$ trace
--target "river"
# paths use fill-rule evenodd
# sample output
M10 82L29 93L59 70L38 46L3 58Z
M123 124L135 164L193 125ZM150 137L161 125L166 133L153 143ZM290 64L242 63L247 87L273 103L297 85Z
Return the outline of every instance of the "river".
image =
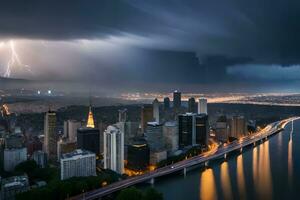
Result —
M237 199L259 199L263 200L274 199L300 199L300 120L296 120L292 129L292 122L285 126L285 130L273 136L257 146L244 149L242 153L235 153L227 156L226 160L222 159L218 161L211 162L207 168L200 168L187 172L186 176L182 175L175 175L162 178L155 182L154 187L164 194L164 200L190 200Z

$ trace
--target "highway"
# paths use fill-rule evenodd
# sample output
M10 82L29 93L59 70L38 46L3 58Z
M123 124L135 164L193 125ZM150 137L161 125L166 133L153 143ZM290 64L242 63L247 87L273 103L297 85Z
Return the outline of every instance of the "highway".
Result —
M245 137L238 140L227 145L223 145L213 148L209 151L198 156L193 157L176 163L172 165L156 169L156 170L140 175L128 178L111 184L101 188L72 197L69 199L85 199L90 200L100 198L104 196L108 195L117 191L134 185L140 183L148 181L152 179L174 173L187 168L208 162L208 161L223 157L226 157L227 154L234 151L242 150L246 146L255 144L260 141L262 141L272 135L279 132L284 128L286 124L294 120L300 119L298 117L290 118L276 122L270 124L263 129L258 132Z

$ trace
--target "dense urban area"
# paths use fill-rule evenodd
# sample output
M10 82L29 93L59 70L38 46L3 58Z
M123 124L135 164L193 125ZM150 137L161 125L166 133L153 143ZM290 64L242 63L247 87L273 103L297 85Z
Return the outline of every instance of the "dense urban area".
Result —
M208 103L206 98L199 98L189 97L187 101L183 100L181 92L174 91L171 98L165 97L158 99L152 99L152 103L147 104L136 102L130 104L122 103L116 105L94 106L92 96L88 97L89 105L71 105L60 107L48 104L48 112L40 112L34 111L21 113L11 112L12 105L18 101L27 102L10 96L1 98L0 132L1 190L1 199L62 199L71 198L85 193L131 177L145 174L166 166L171 166L175 163L210 151L218 145L231 143L260 130L268 124L294 115L300 112L300 107L292 106L218 103ZM162 194L151 187L143 188L130 187L117 192L111 193L104 198L108 199L163 199ZM50 91L40 99L55 98Z

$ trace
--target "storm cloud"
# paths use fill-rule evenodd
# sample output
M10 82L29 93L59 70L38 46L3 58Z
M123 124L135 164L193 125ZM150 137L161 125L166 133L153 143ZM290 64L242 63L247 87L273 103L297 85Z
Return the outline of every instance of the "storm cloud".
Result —
M132 0L46 1L33 0L23 1L14 0L0 3L0 39L5 42L13 39L17 41L18 49L23 62L31 65L36 75L21 74L24 78L62 80L94 80L100 83L107 83L111 81L111 85L126 85L130 87L136 83L148 84L172 85L177 88L186 85L210 85L226 83L231 85L237 82L246 81L252 84L257 81L267 82L271 83L286 80L298 81L298 76L289 75L299 63L300 53L300 2L292 0L255 0L251 1L241 0L208 1L200 0L156 0L146 1ZM264 78L254 75L265 69L272 70L275 65L278 72L287 71L283 79L274 78L277 74L267 73ZM0 58L2 69L10 56L3 54ZM254 74L249 78L243 80L246 74Z

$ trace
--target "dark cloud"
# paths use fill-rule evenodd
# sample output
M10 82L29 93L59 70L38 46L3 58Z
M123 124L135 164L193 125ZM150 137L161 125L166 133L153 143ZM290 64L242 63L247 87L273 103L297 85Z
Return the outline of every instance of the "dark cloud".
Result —
M101 66L109 66L104 69L101 68L101 74L93 77L101 82L113 81L117 83L124 82L142 82L149 83L153 82L169 84L211 84L216 81L221 82L232 83L241 81L241 74L248 74L248 70L240 70L243 68L252 69L254 74L265 66L277 65L278 72L271 76L277 76L286 67L298 65L300 56L300 2L293 0L222 0L212 0L208 1L202 0L153 0L149 1L131 0L82 0L62 1L54 0L50 1L30 0L25 1L12 0L0 3L0 39L19 38L37 39L57 41L98 40L105 40L113 38L122 38L122 49L117 52L110 52L114 59L109 60L106 56L94 58L82 56L73 60L72 64L89 65L94 72ZM252 76L247 82L253 82L261 77ZM73 66L80 72L72 74L72 78L82 74L80 70ZM277 81L278 79L267 78L267 80ZM286 74L292 73L293 69ZM293 76L293 80L298 78Z

